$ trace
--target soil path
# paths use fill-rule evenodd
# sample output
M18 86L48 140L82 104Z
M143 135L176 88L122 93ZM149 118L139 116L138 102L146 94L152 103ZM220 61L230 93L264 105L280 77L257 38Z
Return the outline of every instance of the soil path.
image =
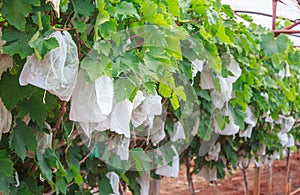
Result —
M231 176L228 174L224 180L218 180L215 184L211 184L200 177L196 176L193 176L193 180L196 192L197 195L244 195L244 183L242 171L238 170ZM162 178L161 183L160 195L190 195L191 193L189 190L187 180L185 174L185 168L183 165L180 170L180 175L176 178ZM277 160L273 162L273 195L285 195L286 173L286 161L285 159L281 161ZM295 153L291 155L291 162L290 166L292 183L292 192L300 188L300 154ZM262 167L261 170L261 195L267 195L268 187L267 189L268 183L267 184L268 179L267 168ZM249 191L249 195L253 195L254 173L254 166L247 168L247 172ZM300 195L300 192L299 192L293 195Z

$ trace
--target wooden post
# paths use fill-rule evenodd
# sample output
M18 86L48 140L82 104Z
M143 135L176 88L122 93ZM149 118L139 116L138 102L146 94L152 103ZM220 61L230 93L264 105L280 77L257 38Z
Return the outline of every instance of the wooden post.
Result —
M154 179L150 181L149 194L150 195L159 195L160 193L160 180L154 180Z
M253 186L254 192L253 190L253 195L260 195L260 167L255 167L254 183L254 188Z
M286 166L287 170L286 175L286 194L289 195L290 195L291 189L291 184L290 169L290 148L288 148L287 151Z
M273 172L272 168L273 168L272 164L268 166L268 195L272 195L273 193L272 194L273 188L272 180L273 178Z

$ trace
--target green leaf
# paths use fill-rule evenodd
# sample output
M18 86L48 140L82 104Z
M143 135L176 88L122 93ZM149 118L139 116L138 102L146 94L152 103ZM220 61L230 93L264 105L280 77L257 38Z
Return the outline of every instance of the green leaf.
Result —
M220 111L217 111L216 114L216 118L218 126L221 130L225 130L224 129L226 125L226 120L225 122L224 117Z
M225 28L223 24L221 23L218 24L218 29L216 35L220 40L226 43L231 43L231 41L229 37L227 35L225 31Z
M165 165L165 163L169 164L171 167L174 159L175 156L176 158L177 154L172 147L162 147L158 150L160 150L162 154L162 159L165 159L160 162L161 165Z
M102 40L100 41L96 41L93 47L93 48L99 52L103 53L106 57L108 57L111 51L111 45L108 41Z
M113 194L113 190L111 186L110 181L106 176L103 176L99 182L99 191L101 195L103 194L104 195L109 195Z
M222 11L228 16L232 18L236 17L235 16L234 12L231 8L230 5L223 5L222 7Z
M46 159L44 157L39 150L36 150L37 159L38 161L38 165L44 177L46 177L46 179L51 186L54 187L54 182L52 180L52 171L48 164ZM47 148L45 152L45 153L49 153L49 152L51 153L48 148Z
M265 75L264 78L264 86L275 89L279 88L278 87L278 85L276 81L272 79L269 75Z
M36 33L29 42L29 46L33 48L35 52L35 53L40 60L44 59L45 55L51 51L53 49L59 47L59 43L58 42L54 37L48 38L47 39L39 32L41 31L37 31Z
M179 60L183 59L182 58L182 54L180 46L180 38L179 38L175 36L169 36L166 38L167 46L167 52L172 56Z
M11 160L9 155L7 151L3 150L0 150L0 161L1 167L0 172L0 176L1 180L4 176L13 176L13 162Z
M140 18L139 14L138 14L136 9L132 3L130 2L123 1L119 4L117 4L115 12L115 17L120 20L123 20L127 18L127 16L134 17L138 19L140 19ZM119 17L120 16L122 17Z
M193 10L196 10L194 11L202 16L206 15L206 12L207 8L204 1L206 0L192 0L192 6Z
M37 0L2 0L3 5L2 6L1 11L3 15L3 17L5 17L11 25L13 25L18 29L24 31L25 29L25 24L26 22L25 17L27 17L32 10L32 6L39 6L41 1Z
M122 176L121 174L123 180L128 184L130 189L132 190L135 195L141 195L140 191L141 187L140 187L139 183L136 182L138 177L140 176L140 173L136 171L127 171L125 176Z
M35 151L37 145L36 140L36 139L31 128L27 126L26 125L26 124L18 119L17 120L17 126L12 130L12 134L10 137L10 147L15 150L18 156L24 161L24 160L26 156L26 152L27 150L31 151Z
M74 27L79 31L77 32L83 33L85 31L86 27L86 25L85 21L80 21L77 19L75 19L74 22Z
M177 110L180 106L180 104L178 98L175 94L176 93L173 93L171 98L170 101L172 106L174 110Z
M116 32L117 24L118 23L114 20L112 19L110 20L106 22L105 22L99 26L99 30L100 34L103 38L108 38Z
M12 175L13 175L13 170L12 161L11 163L11 171L12 169L11 174L12 172L11 176L10 177L4 176L3 177L0 173L0 191L6 195L9 195L10 187L11 189L10 185L15 183L15 179ZM0 162L2 166L1 158L0 156ZM4 163L3 165L5 165ZM10 167L9 168L10 170Z
M186 101L186 97L187 98L185 93L184 90L183 86L178 86L180 87L175 88L174 93L176 95L182 99L184 101Z
M32 192L31 194L28 184L23 181L21 181L19 186L17 187L13 187L11 190L10 195L21 195L19 194L26 195L32 195Z
M162 94L162 97L169 98L170 98L172 94L172 90L169 86L164 84L165 83L159 83L159 86L158 91L161 96Z
M56 98L52 95L46 95L45 103L43 103L43 90L39 90L35 92L34 92L31 98L23 101L18 105L18 107L20 111L20 117L24 117L29 113L32 120L37 123L40 127L45 127L44 122L46 119L47 115L50 110L51 109L55 108L57 104L57 102Z
M60 7L62 12L66 12L68 8L69 2L71 0L61 0L60 3Z
M151 165L151 160L146 154L143 150L142 148L134 148L130 150L130 152L133 158L136 162L136 167L138 171L150 171Z
M155 95L156 93L156 84L153 82L145 82L147 83L143 83L143 88L149 93Z
M3 52L12 56L15 54L19 54L20 55L22 59L32 54L34 51L28 44L29 41L33 35L34 31L34 28L27 26L26 27L26 32L23 32L18 30L13 27L7 27L3 32L2 39L6 41L6 43L3 47Z
M97 78L103 75L111 76L112 72L112 64L111 59L110 59L103 55L99 55L99 54L96 50L92 49L89 53L81 62L81 67L84 71L85 70L89 80L92 81L96 80Z
M82 184L83 180L83 179L80 172L80 168L78 168L73 165L71 165L68 173L70 176L71 174L73 179L74 178L75 183L79 186Z
M241 18L249 22L253 22L253 19L250 15L246 14L241 14Z
M245 130L245 125L244 120L247 116L247 114L240 109L239 106L237 106L234 108L233 108L230 106L229 108L232 115L234 119L234 123L239 126L242 130Z
M26 86L21 87L19 83L19 74L12 75L8 72L6 72L2 75L0 85L0 96L2 99L5 105L8 110L12 110L17 104L17 103L25 98L30 98L32 94L35 89L31 86Z
M72 1L74 7L74 11L78 14L85 16L91 16L92 14L96 9L94 4L89 0L71 0L71 3Z
M97 41L99 38L98 32L99 30L99 25L100 25L110 20L110 16L106 10L105 9L105 1L103 0L97 0L98 9L99 13L96 19L96 22L94 28L95 33L94 36L94 41Z
M271 56L277 53L281 53L285 51L286 50L288 45L289 39L286 35L281 34L276 38L275 39L273 33L269 33L267 34L262 36L261 46L264 51L264 52L267 56Z
M133 101L134 98L138 89L137 85L130 80L132 79L123 78L119 78L114 80L114 94L115 100L116 102L120 102L126 99L128 99L131 101Z
M67 160L70 168L71 167L73 170L72 166L74 166L74 168L80 169L80 159L81 161L80 149L76 144L72 144L69 149L67 153Z
M211 10L207 9L206 12L208 19L208 23L211 25L218 23L219 19L219 15L218 12L214 11L216 10Z
M177 0L176 1L172 0L167 0L168 8L169 8L169 12L174 16L179 16L179 4Z
M218 49L216 45L210 42L205 42L205 48L207 52L208 56L206 56L208 59L210 67L216 72L221 74L222 68L222 61L220 57L219 56Z
M199 95L200 97L205 99L206 101L211 102L211 99L212 101L210 94L209 96L209 91L207 90L201 90L199 93Z
M288 55L289 65L292 66L292 65L294 66L298 66L298 62L300 61L300 51L298 50L294 53L289 52Z
M56 177L55 188L57 195L60 191L62 194L66 194L67 188L67 184L63 176L59 170L56 174Z
M154 24L164 26L168 25L162 14L158 13L158 5L151 1L143 1L141 2L141 6L140 8L142 12L145 19L150 22Z
M41 14L39 11L38 13L32 16L32 19L35 24L39 26L39 30L40 30L47 35L49 35L53 32L51 24L51 17L48 15L41 15Z
M58 170L63 176L67 176L67 174L58 158L57 157L50 148L46 148L45 153L43 154L38 150L36 150L36 151L38 162L39 167L43 175L53 189L55 187L53 182L52 179L52 169L50 168L54 168Z

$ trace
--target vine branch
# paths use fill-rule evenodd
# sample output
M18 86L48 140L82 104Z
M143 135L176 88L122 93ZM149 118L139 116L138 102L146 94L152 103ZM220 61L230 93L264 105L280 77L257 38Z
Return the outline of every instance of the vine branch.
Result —
M61 105L60 110L60 112L57 120L53 129L53 131L52 144L53 144L56 137L57 132L60 128L61 123L63 119L64 115L65 114L67 109L66 107L67 103L66 101L63 101L59 104Z

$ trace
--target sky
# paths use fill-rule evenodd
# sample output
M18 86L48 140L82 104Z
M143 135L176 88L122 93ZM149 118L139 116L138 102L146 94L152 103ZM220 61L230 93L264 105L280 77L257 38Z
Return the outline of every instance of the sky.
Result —
M224 4L229 4L233 10L246 11L258 12L272 15L272 0L222 0L223 5ZM295 0L282 0L283 3L278 2L277 9L277 16L281 16L288 19L295 20L300 19L300 7L295 2ZM260 15L250 14L253 18L254 22L263 26L271 29L272 23L272 18L270 17L262 16ZM298 37L290 36L291 40L296 44L294 45L300 46L300 37ZM300 25L294 28L295 29L300 29Z

